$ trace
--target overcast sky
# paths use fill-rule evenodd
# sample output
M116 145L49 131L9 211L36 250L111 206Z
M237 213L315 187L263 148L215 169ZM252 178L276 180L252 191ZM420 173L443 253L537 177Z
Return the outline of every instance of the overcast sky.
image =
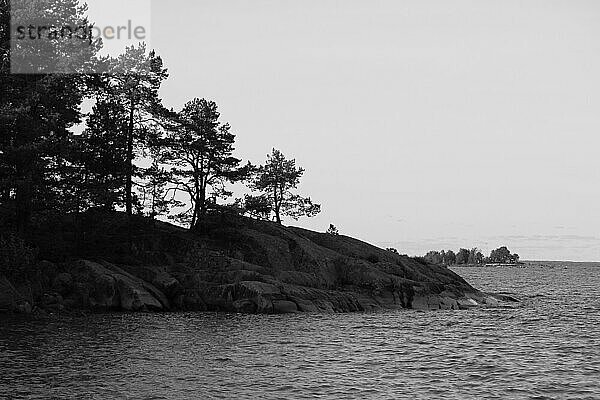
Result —
M300 190L322 204L321 215L293 223L323 232L332 222L342 233L410 254L422 254L431 249L478 246L486 251L504 244L525 259L600 260L600 16L600 1L497 1L247 0L172 0L152 2L152 45L164 59L171 75L161 92L167 106L178 108L192 97L204 97L218 102L224 120L230 122L237 137L238 156L260 163L274 145L307 169Z

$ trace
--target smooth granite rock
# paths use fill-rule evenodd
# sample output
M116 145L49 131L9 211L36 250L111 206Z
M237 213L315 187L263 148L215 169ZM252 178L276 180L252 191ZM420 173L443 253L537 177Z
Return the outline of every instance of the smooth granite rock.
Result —
M55 263L45 262L41 269L46 276L37 286L44 290L34 296L38 305L45 306L98 310L143 311L217 311L251 313L335 312L371 311L384 308L395 309L453 310L481 306L493 306L508 299L481 293L448 268L433 265L385 250L343 235L332 235L240 217L219 217L207 222L205 231L197 234L159 221L146 225L144 221L139 222L130 247L125 247L119 233L127 230L118 225L119 217L113 215L111 225L115 232L102 232L92 226L86 237L89 243L78 243L79 253L70 261ZM0 308L15 309L19 299L32 297L21 296L10 282L0 279Z
M139 278L135 277L115 266L108 263L101 264L86 260L82 260L73 264L72 272L74 284L74 292L75 304L81 308L104 309L118 309L128 311L151 310L163 310L168 303L166 297L149 283L145 282Z

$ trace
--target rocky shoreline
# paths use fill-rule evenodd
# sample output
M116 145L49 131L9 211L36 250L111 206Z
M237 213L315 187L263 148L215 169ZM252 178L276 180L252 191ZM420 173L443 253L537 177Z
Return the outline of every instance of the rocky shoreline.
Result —
M438 310L443 309L462 309L480 306L495 306L506 300L499 296L487 295L473 288L459 276L447 268L428 264L384 250L350 237L319 233L299 228L285 227L269 222L238 218L233 221L218 221L207 235L199 236L164 222L142 230L146 234L136 236L134 256L122 256L120 240L109 235L78 244L78 252L86 256L62 261L39 261L35 278L15 282L0 276L0 310L25 313L58 313L76 310L95 311L216 311L250 313L349 312L394 308ZM63 229L62 245L69 235Z

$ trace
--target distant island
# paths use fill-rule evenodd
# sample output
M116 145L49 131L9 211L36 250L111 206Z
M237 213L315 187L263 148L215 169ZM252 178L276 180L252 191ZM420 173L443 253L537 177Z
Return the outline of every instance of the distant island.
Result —
M503 265L522 265L523 263L519 261L519 255L510 251L505 245L491 251L489 256L485 257L481 251L477 247L469 249L461 248L455 253L453 250L429 251L422 259L427 262L435 265L452 266L456 265L465 266Z

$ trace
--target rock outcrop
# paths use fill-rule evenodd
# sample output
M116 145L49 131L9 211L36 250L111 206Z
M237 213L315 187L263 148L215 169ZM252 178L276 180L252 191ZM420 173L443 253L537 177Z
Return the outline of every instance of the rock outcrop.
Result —
M449 269L428 264L384 250L350 237L326 234L239 217L215 220L201 236L168 224L159 223L139 228L128 254L120 251L123 241L108 234L77 244L78 254L44 269L51 272L45 278L42 292L38 293L38 303L45 307L93 310L154 311L180 310L193 311L220 311L254 313L339 312L373 310L383 308L458 309L497 302L494 298L482 294ZM0 297L0 309L7 302L16 303L14 294L9 300Z
M71 293L67 293L69 302L73 306L101 310L123 310L127 311L154 310L169 310L169 302L165 295L150 283L132 275L115 265L105 262L98 263L85 260L81 260L69 265L73 282L73 289Z
M0 276L0 312L13 311L27 313L31 311L32 307L30 301L17 289L13 285L9 280L4 277Z

